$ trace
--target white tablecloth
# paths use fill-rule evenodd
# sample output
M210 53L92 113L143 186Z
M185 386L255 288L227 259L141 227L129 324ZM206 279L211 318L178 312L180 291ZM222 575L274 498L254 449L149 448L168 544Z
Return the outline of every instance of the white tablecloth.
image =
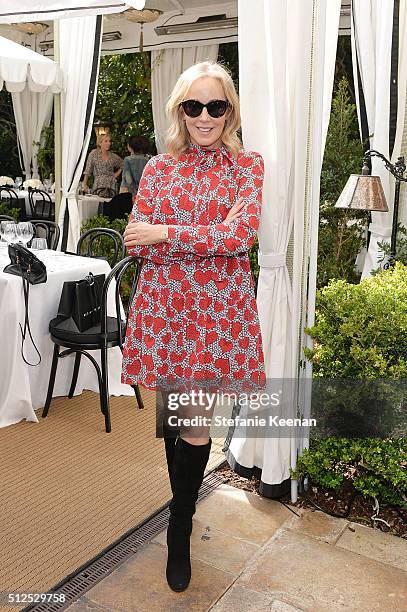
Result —
M78 209L80 224L81 227L87 220L97 215L100 202L109 201L101 197L96 196L88 195L86 196L79 196L77 202L78 200Z
M54 345L50 340L48 328L49 321L56 316L64 280L77 280L83 278L90 271L95 274L108 274L110 270L108 263L102 260L74 256L52 251L36 251L37 255L44 261L47 267L47 283L30 286L29 305L29 317L33 338L41 354L41 364L33 368L25 364L21 355L21 335L19 324L24 322L24 303L21 278L0 271L0 334L1 340L0 363L0 428L24 420L39 422L34 411L44 406L47 391ZM108 350L109 370L109 390L111 395L134 395L132 387L120 383L121 365L121 352L118 346ZM73 371L74 355L59 360L53 396L68 396ZM79 394L85 389L98 391L97 377L93 365L84 357L82 360L75 395ZM37 358L28 338L25 343L25 354L31 362L36 362ZM7 249L0 245L0 270L9 263ZM109 313L114 314L114 298L111 290L109 297ZM99 351L93 351L94 355L99 364Z
M109 201L109 199L102 198L98 196L90 195L84 195L77 198L80 223L81 226L89 219L97 215L100 201L101 202ZM26 215L31 216L31 209L29 203L28 194L28 190L22 190L18 192L18 197L25 200ZM41 195L35 194L33 199L41 199ZM53 193L49 195L53 201L55 201L55 197Z

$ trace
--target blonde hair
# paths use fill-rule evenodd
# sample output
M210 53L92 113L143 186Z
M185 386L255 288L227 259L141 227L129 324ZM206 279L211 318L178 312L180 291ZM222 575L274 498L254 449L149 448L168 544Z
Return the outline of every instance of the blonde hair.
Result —
M110 134L106 132L105 132L98 134L98 135L96 139L96 144L98 148L100 148L103 141L106 137L110 139Z
M177 158L187 151L190 141L189 134L182 116L181 102L185 100L189 89L194 81L202 77L212 77L219 80L223 88L225 96L230 105L229 112L221 137L224 145L235 157L241 149L242 145L237 133L241 123L239 104L239 99L231 75L221 64L205 60L190 67L181 74L176 83L166 106L166 112L170 123L166 140L167 152Z

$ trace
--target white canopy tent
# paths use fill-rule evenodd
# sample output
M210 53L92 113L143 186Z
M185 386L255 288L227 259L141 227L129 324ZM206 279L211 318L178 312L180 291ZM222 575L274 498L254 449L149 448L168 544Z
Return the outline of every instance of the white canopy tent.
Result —
M32 162L34 175L37 171L36 158L36 149L32 142L38 142L44 125L48 124L51 116L54 93L60 92L63 86L63 78L61 69L54 61L6 38L0 37L0 90L4 84L7 90L11 92L16 123L17 134L23 161L24 170L26 177L30 176Z
M14 0L2 0L0 8L0 23L9 24L24 22L29 22L55 20L68 18L100 15L110 13L122 12L128 8L143 9L146 0L86 0L82 3L77 0L42 0L40 4L35 0L19 0L17 4Z
M59 67L55 62L48 58L8 39L0 36L0 90L4 85L9 92L21 92L26 88L34 92L43 92L49 89L53 92L60 92L62 88L62 73Z

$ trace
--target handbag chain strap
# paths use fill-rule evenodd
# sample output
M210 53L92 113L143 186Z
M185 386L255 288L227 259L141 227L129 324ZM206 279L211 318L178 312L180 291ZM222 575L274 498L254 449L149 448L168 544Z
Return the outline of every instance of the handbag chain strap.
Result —
M41 362L41 355L33 339L30 327L29 320L28 302L29 294L29 279L31 268L29 265L27 272L27 277L22 273L23 290L24 296L25 307L25 311L24 330L20 322L19 325L22 336L21 349L21 354L24 361L27 365L32 366L38 366ZM25 358L24 353L24 344L27 334L27 330L33 346L39 358L38 363L31 363Z

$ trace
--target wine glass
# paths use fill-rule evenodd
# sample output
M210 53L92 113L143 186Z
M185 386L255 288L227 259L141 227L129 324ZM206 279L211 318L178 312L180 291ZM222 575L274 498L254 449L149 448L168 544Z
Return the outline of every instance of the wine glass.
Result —
M52 182L50 178L46 178L48 179L44 179L43 182L45 188L48 193L50 193L52 185Z
M9 221L2 221L0 225L0 232L3 239L9 244L14 243L17 239L17 226L15 222Z
M38 237L32 239L31 248L31 249L36 250L43 250L48 249L46 238L42 237L38 238Z
M7 246L7 242L5 236L4 237L5 231L5 227L7 223L11 223L11 221L2 221L0 224L0 247L5 247Z
M31 240L34 234L34 230L33 225L29 222L21 222L17 224L17 236L20 242L22 242L24 246Z
M16 177L15 181L15 185L16 189L20 189L23 183L23 181L22 177Z

